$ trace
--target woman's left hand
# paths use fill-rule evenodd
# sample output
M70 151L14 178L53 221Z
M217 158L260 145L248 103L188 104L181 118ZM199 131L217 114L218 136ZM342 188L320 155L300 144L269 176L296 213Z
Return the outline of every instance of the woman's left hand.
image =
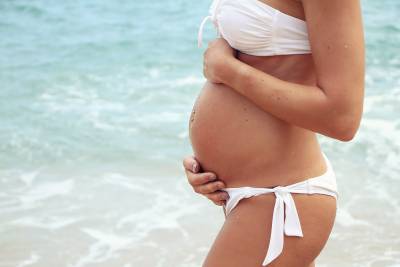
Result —
M217 38L208 43L208 47L204 53L203 68L203 74L210 82L219 83L223 83L220 77L221 72L223 72L225 66L229 63L231 59L235 58L237 53L228 43L225 39L221 38Z

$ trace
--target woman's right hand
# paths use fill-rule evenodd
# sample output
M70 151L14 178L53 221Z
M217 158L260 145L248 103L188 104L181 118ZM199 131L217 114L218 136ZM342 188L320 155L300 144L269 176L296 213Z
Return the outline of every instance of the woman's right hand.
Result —
M226 192L219 190L225 188L225 184L221 181L219 181L214 173L210 172L203 172L199 173L201 167L197 160L192 156L186 156L183 160L183 164L187 178L189 183L192 187L195 192L205 196L216 204L220 206L224 205L229 196Z

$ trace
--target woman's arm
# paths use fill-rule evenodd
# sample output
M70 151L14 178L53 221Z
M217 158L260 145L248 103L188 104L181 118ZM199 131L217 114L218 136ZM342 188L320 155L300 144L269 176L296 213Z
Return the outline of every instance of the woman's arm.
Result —
M303 0L312 54L316 69L317 85L313 86L302 85L281 80L244 63L236 59L231 52L226 53L226 49L217 60L208 59L209 66L205 66L205 74L213 72L214 79L227 85L243 95L267 112L289 123L344 141L348 141L352 139L359 128L363 107L365 62L364 64L364 38L360 4L358 0ZM217 44L209 46L216 48ZM205 54L205 64L207 59ZM221 47L225 45L220 43Z

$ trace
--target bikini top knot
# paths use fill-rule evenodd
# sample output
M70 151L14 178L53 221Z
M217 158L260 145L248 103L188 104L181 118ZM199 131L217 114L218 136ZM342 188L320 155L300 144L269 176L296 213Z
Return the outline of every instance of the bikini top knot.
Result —
M209 15L205 17L204 18L201 23L200 26L198 33L198 47L200 48L202 45L203 30L205 23L209 20L213 23L217 31L217 33L220 37L220 33L218 25L218 20L217 16L220 10L219 7L221 0L214 0L211 5L209 9Z

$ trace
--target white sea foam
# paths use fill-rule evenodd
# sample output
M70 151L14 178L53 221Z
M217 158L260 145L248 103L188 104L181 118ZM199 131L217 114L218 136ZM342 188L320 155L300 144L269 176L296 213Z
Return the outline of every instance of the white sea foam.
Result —
M128 225L134 227L136 234L135 238L139 240L144 237L153 230L158 229L178 229L185 238L189 238L189 234L183 229L181 227L178 219L185 215L196 213L196 206L192 205L188 208L181 204L184 203L182 199L178 197L177 192L168 193L158 189L152 189L153 204L144 208L144 209L123 217L117 222L116 227L120 229Z
M58 230L62 228L70 225L81 220L78 218L63 218L51 216L46 216L39 218L38 219L36 215L35 217L23 217L10 222L10 224L18 226L39 228L53 231Z
M197 75L191 75L172 81L171 84L173 86L184 86L199 85L203 84L206 80L205 78L200 77Z
M53 197L69 194L72 190L74 186L75 180L69 179L64 181L54 182L48 182L40 185L36 185L19 197L20 201L25 204L35 203L34 202L46 200Z
M28 185L26 186L31 186L33 181L35 180L37 176L40 172L40 169L32 172L29 172L23 173L20 175L20 179Z
M17 265L17 267L23 267L32 265L39 261L40 257L39 255L33 252L32 252L29 259L24 260Z
M129 247L131 240L128 238L116 235L117 234L107 233L95 229L85 228L81 230L96 240L95 243L90 246L89 251L86 255L80 258L76 263L70 266L79 267L85 266L89 263L103 262L113 257L115 252L122 249Z
M104 174L103 182L105 183L120 186L129 189L138 193L140 192L143 193L151 194L151 191L149 191L149 187L153 186L152 185L151 181L141 181L141 183L137 182L138 178L128 177L119 173L108 173Z
M355 226L359 225L368 226L371 224L366 221L360 220L359 219L355 219L347 209L341 208L342 209L338 209L337 214L336 221L335 223L339 224L339 225L347 227L351 226Z
M189 132L190 131L187 130L183 131L178 134L178 136L180 139L184 139L188 138L189 134Z

